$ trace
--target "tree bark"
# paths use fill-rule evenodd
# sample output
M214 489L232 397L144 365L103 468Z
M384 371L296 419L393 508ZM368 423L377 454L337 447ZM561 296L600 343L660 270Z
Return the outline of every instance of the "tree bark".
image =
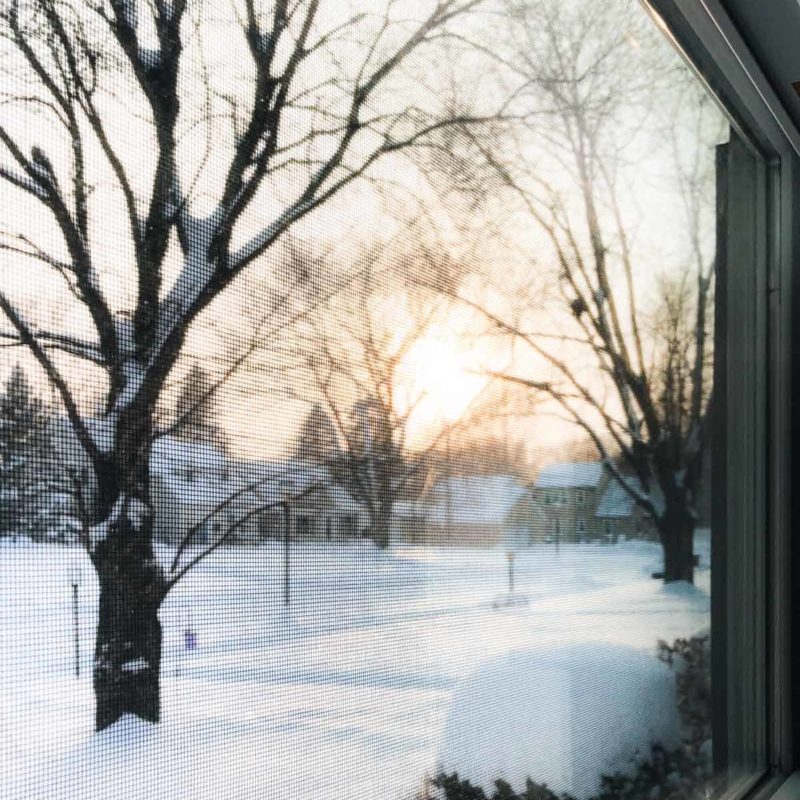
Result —
M392 511L390 505L388 508L382 505L374 516L371 523L370 530L371 536L377 545L382 549L388 549L390 542L390 531Z
M152 416L147 405L128 408L120 415L114 449L104 481L105 509L102 533L92 555L100 586L99 611L93 675L96 700L96 730L100 731L116 722L123 714L129 713L154 723L160 719L160 667L162 634L158 611L166 592L164 573L154 558L153 547L154 520L150 492L149 470Z
M98 545L95 562L100 584L99 613L94 664L94 687L96 699L96 730L101 731L128 713L154 723L160 720L160 666L162 634L158 611L163 595L163 579L152 558L135 549L129 552L120 551L110 541Z
M657 524L664 553L664 568L663 579L665 583L680 581L686 581L693 584L694 574L694 561L693 542L695 526L694 518L687 508L667 508Z

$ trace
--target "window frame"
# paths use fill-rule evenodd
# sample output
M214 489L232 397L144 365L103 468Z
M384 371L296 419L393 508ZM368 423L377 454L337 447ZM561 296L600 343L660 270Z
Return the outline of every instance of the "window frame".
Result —
M798 293L794 291L793 264L800 263L800 231L793 229L792 220L800 217L800 135L746 43L719 0L641 0L733 121L732 126L762 159L763 217L757 221L756 233L764 258L765 298L762 321L755 320L743 334L754 342L750 358L759 351L767 356L761 364L750 363L755 380L763 382L764 417L758 424L767 443L760 448L763 509L749 508L752 514L765 513L764 535L740 543L754 548L761 564L750 572L749 585L742 585L739 591L756 599L751 620L756 654L766 665L758 681L751 662L729 664L750 680L761 707L764 729L751 728L745 732L751 746L761 751L766 771L743 777L720 796L726 800L786 800L800 796L800 760L797 747L798 698L792 693L795 621L792 614L799 595L792 588L791 510L791 453L798 440L792 420L792 391L796 373L792 366L793 311ZM728 547L727 567L740 575L748 548ZM727 423L744 409L732 398ZM755 495L745 502L758 503Z

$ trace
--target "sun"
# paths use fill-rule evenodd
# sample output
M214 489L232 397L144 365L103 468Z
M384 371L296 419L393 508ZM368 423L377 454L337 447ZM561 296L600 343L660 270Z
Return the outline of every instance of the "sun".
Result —
M403 360L401 373L403 377L396 399L399 408L409 414L409 427L417 434L424 433L432 428L455 422L463 416L490 380L483 372L478 354L459 339L451 330L431 330L409 350Z

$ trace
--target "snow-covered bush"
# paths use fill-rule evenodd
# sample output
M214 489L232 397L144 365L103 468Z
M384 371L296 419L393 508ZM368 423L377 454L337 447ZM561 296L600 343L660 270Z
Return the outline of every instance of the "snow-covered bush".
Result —
M637 761L647 757L653 741L671 749L681 742L674 679L669 667L644 651L605 642L583 642L542 649L513 652L483 665L455 694L440 747L439 764L444 773L458 772L479 785L490 786L498 777L518 787L529 777L580 800L587 800L601 790L600 774L633 774Z
M710 637L706 632L689 638L678 638L671 645L661 639L658 643L658 658L674 670L675 675L678 703L678 711L683 729L682 738L690 747L707 750L711 735L711 681L710 658Z
M641 752L631 753L631 768L615 770L601 776L599 790L589 795L581 793L581 800L686 800L705 797L710 787L712 768L709 757L711 740L710 673L710 638L706 633L684 639L677 639L671 644L658 641L657 657L674 674L677 712L680 718L681 736L677 745L652 741L646 758ZM489 791L454 773L443 771L431 782L429 800L577 800L570 792L558 792L527 777L524 790L516 792L510 784L501 778L494 780L494 789ZM498 745L518 753L519 744L501 740ZM605 727L605 736L613 729L613 724ZM577 747L572 741L570 748L573 752Z

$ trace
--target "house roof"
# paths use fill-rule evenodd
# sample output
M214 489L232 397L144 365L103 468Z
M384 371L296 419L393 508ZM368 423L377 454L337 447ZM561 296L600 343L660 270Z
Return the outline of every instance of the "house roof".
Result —
M175 437L168 436L159 439L154 443L151 464L151 474L159 479L162 486L168 488L172 502L212 507L221 502L235 490L229 476L225 472L226 460L223 453L213 445L194 442L183 441Z
M628 491L616 480L612 478L603 494L596 510L596 518L626 518L632 515L635 503L634 499ZM641 485L635 477L626 478L637 491L641 491Z
M452 477L438 481L433 487L429 504L428 519L433 522L444 523L502 523L510 511L524 496L528 490L516 477L505 475L471 475Z
M152 472L169 491L171 501L203 508L210 508L230 499L229 507L233 513L242 513L278 503L287 498L297 497L318 489L338 513L358 513L360 505L346 490L333 482L327 469L291 460L282 462L246 461L230 458L211 444L181 441L173 437L165 437L156 443L151 464Z
M604 473L604 468L601 462L575 461L577 462L561 462L547 465L542 468L534 485L538 488L588 488L597 487L601 481Z
M616 480L612 478L605 490L596 510L596 517L601 518L623 518L631 516L636 505L636 501L624 487ZM654 485L649 493L642 488L642 484L636 477L630 476L624 477L634 491L648 498L656 514L662 513L664 508L663 495L658 485Z
M339 485L330 482L324 489L335 510L339 513L344 514L357 514L362 508L360 504L352 495Z
M424 501L414 500L403 500L397 501L393 504L393 513L395 517L416 518L420 518L425 517L428 507Z

